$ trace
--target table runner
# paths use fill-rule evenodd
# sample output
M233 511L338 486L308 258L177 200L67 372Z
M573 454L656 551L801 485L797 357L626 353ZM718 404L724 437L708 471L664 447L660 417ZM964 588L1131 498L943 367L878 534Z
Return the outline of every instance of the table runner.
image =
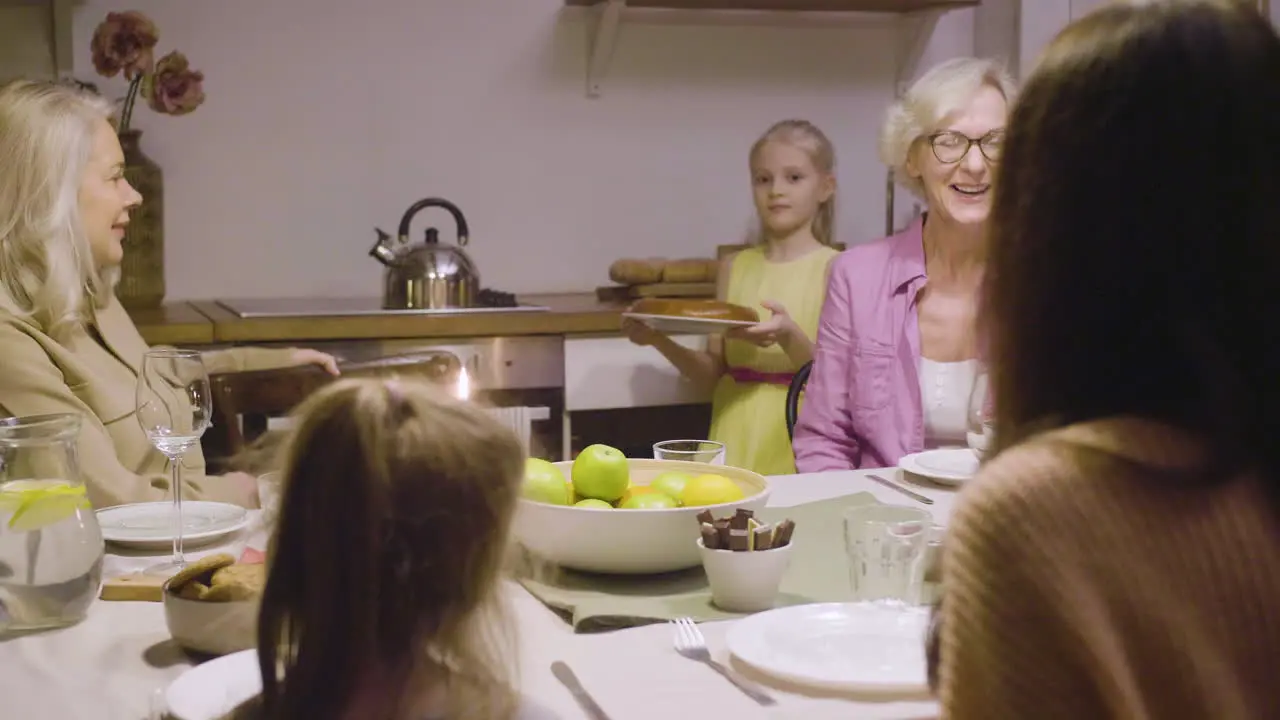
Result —
M723 610L712 604L704 572L699 566L687 570L657 575L632 576L591 574L556 568L543 577L522 579L521 584L534 596L570 623L576 632L595 632L632 627L683 617L691 617L698 621L735 619L744 615ZM770 523L790 517L796 524L791 564L782 582L776 607L848 599L852 593L843 536L843 513L848 508L878 502L869 491L795 506L766 508L757 513L758 518Z

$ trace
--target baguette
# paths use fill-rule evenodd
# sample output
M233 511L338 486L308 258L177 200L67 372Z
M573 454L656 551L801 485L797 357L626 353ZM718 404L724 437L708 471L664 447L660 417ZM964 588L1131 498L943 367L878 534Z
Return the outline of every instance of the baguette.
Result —
M656 283L662 281L664 269L666 262L660 259L620 259L611 264L609 271L610 280L621 285L639 285Z
M692 283L715 282L715 276L714 261L710 261L700 258L686 258L667 261L662 271L662 281L666 283Z

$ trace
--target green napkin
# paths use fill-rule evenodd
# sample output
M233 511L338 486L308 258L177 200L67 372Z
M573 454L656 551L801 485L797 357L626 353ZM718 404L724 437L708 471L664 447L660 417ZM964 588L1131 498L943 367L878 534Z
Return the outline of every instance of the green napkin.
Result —
M743 615L722 610L712 604L705 574L700 566L673 573L637 576L591 574L557 568L550 576L520 581L528 591L571 623L576 632L594 632L638 626L688 616L698 621L732 619ZM790 517L796 524L792 541L795 545L789 568L782 581L776 607L843 600L852 595L843 536L843 512L848 508L878 502L871 493L860 493L784 508L767 508L756 514L762 521L773 523Z

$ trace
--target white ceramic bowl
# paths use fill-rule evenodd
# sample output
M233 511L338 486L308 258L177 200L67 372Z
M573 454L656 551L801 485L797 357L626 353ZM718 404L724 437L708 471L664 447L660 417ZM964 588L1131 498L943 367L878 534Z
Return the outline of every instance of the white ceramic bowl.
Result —
M224 655L256 647L257 620L261 598L224 602L213 602L185 599L168 590L167 582L162 593L166 624L170 634L178 644L187 649L211 655Z
M589 572L619 574L640 574L676 571L700 565L701 559L696 541L700 536L697 514L707 508L717 517L731 516L739 507L758 511L766 505L770 492L769 482L762 475L745 469L692 462L645 459L629 459L632 484L645 485L663 472L680 471L695 475L707 473L722 475L736 482L746 493L742 500L710 506L664 509L601 509L554 505L521 499L513 527L513 537L539 558L563 567ZM571 478L572 461L554 463L567 478Z

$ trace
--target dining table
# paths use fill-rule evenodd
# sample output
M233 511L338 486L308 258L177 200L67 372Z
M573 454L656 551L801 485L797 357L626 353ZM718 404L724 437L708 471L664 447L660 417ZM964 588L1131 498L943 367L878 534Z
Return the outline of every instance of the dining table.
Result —
M549 669L557 659L569 665L610 720L803 718L807 720L863 718L928 719L939 716L938 704L925 693L888 697L815 689L771 678L731 659L725 645L726 632L740 619L700 623L712 655L766 688L778 702L761 707L710 668L675 652L672 631L665 622L595 633L581 633L514 582L506 582L502 590L509 595L518 634L520 692L566 720L589 717ZM84 620L72 626L0 640L0 720L149 720L163 688L199 661L181 649L169 635L161 602L96 600ZM946 527L958 490L890 469L838 471L769 477L771 507L788 507L866 491L885 503L929 509L936 524ZM227 540L187 553L192 558L215 551L238 555L247 547L262 547L265 534L262 521L256 521ZM160 557L108 545L103 574L110 576L140 570ZM933 500L931 506L867 477L872 474L898 482ZM845 557L832 558L832 572L847 573Z

